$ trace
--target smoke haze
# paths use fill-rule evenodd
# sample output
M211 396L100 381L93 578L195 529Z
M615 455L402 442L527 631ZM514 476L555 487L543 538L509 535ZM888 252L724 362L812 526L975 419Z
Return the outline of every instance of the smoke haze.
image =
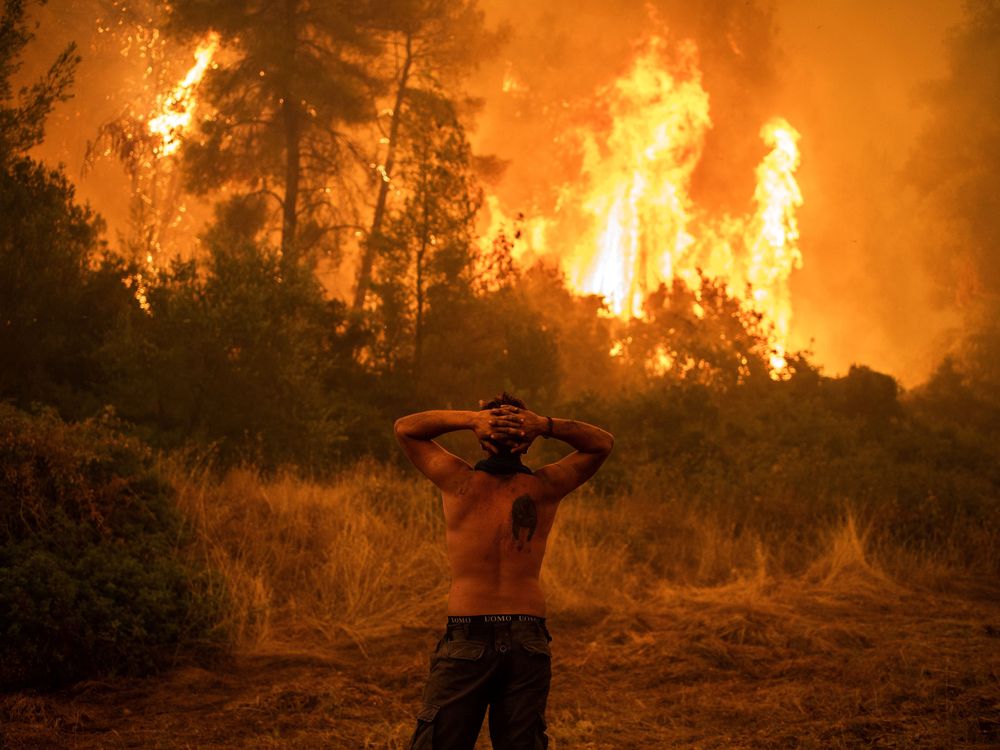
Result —
M935 266L924 256L926 228L911 221L919 199L902 175L929 113L918 93L923 85L946 74L945 30L962 19L959 2L809 3L785 1L768 8L741 3L658 3L652 14L643 2L617 4L613 14L602 3L575 3L562 13L552 4L494 2L488 9L493 18L511 25L513 36L502 61L484 73L481 83L486 106L478 131L480 149L509 160L507 174L497 190L505 202L527 212L548 210L552 186L575 177L559 159L558 138L583 99L624 71L636 40L661 23L674 42L691 37L699 46L704 85L710 95L713 124L692 188L698 204L714 210L745 211L753 191L753 168L764 150L757 135L761 122L774 115L785 116L801 133L802 165L797 174L806 202L799 212L804 267L792 275L792 346L811 348L828 373L844 372L855 361L889 371L910 385L925 377L941 355L941 338L958 322L954 311L937 296L931 274ZM505 77L524 90L502 92Z
M780 37L784 59L780 106L803 132L800 180L806 199L800 215L805 266L792 281L796 331L802 343L814 335L817 359L833 371L843 371L851 362L863 362L898 375L908 385L926 376L940 357L950 329L957 324L956 314L935 295L934 264L928 262L926 228L915 221L921 202L903 174L931 113L919 94L922 87L946 73L945 46L946 30L962 18L958 2L848 2L829 4L783 2L779 13L782 20Z
M819 3L779 0L772 5L719 0L695 4L676 1L540 3L523 0L486 0L484 8L491 23L508 25L511 37L498 58L479 69L469 89L485 101L472 138L478 151L505 159L508 168L488 189L513 211L550 212L558 186L573 179L575 165L560 147L560 133L594 114L594 92L627 70L637 42L652 29L667 28L671 40L693 39L698 46L713 124L691 190L698 204L714 211L746 212L753 194L754 168L766 150L757 133L767 118L782 115L801 133L802 166L797 174L805 202L799 214L804 267L792 274L792 347L811 349L827 374L841 373L855 361L889 372L911 386L928 375L960 320L951 299L940 293L940 274L951 272L934 260L934 236L946 228L913 219L922 204L904 174L933 112L921 90L947 73L946 31L963 20L959 0ZM118 114L141 84L143 64L102 41L95 32L99 3L65 0L46 5L26 76L36 73L70 40L77 40L82 56L74 99L56 109L40 157L65 163L85 198L109 221L111 240L127 220L128 183L116 162L104 161L81 179L84 148L101 123Z

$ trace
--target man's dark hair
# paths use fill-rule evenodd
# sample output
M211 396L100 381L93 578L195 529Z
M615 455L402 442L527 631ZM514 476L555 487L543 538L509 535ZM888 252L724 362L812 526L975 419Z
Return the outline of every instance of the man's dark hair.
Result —
M511 405L521 409L527 409L525 402L519 398L504 391L491 400L487 402L483 402L479 410L488 410L498 408L503 405Z

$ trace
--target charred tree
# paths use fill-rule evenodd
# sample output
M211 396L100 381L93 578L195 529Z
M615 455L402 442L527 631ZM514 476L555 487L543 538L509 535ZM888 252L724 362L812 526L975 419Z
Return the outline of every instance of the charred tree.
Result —
M474 293L473 277L476 269L475 218L483 198L473 169L471 149L453 107L437 99L420 99L411 104L419 128L414 129L399 162L399 182L407 186L403 198L385 214L383 239L372 259L371 292L377 303L373 312L381 332L370 358L383 369L419 379L427 337L433 333L428 323L431 310L443 310Z
M380 20L378 30L393 63L385 78L391 81L390 113L387 132L381 132L384 151L374 160L375 197L371 223L361 248L352 308L357 311L362 309L372 284L373 267L380 250L387 240L386 227L398 155L401 149L409 148L416 133L424 124L419 121L424 102L431 99L440 101L447 106L467 102L460 93L461 81L480 61L495 51L503 37L503 32L488 31L475 0L412 0L400 4Z
M192 39L217 31L225 53L205 77L204 96L214 112L201 123L201 133L185 145L185 165L190 189L203 194L234 182L250 194L267 196L279 206L282 263L293 266L309 247L303 233L304 221L317 228L309 240L323 235L323 228L337 222L336 205L322 196L343 191L343 173L351 158L342 127L370 120L370 93L376 81L367 71L380 46L367 30L371 23L366 5L344 1L290 0L266 4L245 0L179 0L172 5L167 29L179 38Z

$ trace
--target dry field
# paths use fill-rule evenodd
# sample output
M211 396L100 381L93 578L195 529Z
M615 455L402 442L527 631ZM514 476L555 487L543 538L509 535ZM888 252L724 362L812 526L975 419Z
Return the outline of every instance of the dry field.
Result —
M555 672L548 710L550 748L1000 748L1000 583L961 574L928 557L872 548L848 515L828 530L812 558L788 573L786 556L747 533L735 535L692 513L654 501L647 490L611 502L585 493L564 502L546 565ZM443 620L445 588L441 522L430 488L371 464L327 487L286 478L262 483L249 473L234 472L221 485L177 474L181 502L198 535L199 552L221 570L235 596L230 624L239 642L233 656L208 667L183 666L154 678L84 682L54 695L0 695L3 748L404 748L417 710L428 657Z

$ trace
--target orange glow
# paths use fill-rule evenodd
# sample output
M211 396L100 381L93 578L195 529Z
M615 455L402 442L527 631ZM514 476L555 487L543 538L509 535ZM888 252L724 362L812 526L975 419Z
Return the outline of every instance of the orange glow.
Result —
M590 220L591 234L577 243L563 263L571 283L582 292L603 295L611 311L622 317L641 316L646 295L690 265L686 260L695 243L690 230L692 207L687 193L691 176L700 158L705 134L710 125L708 95L701 86L694 45L681 47L674 74L662 65L664 42L655 37L634 63L631 71L612 85L605 93L612 123L610 133L580 132L584 158L582 168L584 194L575 197Z
M791 271L802 266L802 255L797 245L798 233L795 211L804 201L793 174L799 165L798 132L782 119L776 118L767 123L761 131L761 137L772 150L756 169L757 185L754 198L758 208L748 232L746 281L752 286L752 304L774 327L774 352L770 358L773 371L780 372L787 366L784 355L792 313L790 293L787 281Z
M678 277L694 290L700 283L698 270L719 280L773 326L771 366L776 377L786 366L784 358L792 313L788 278L802 263L795 212L803 200L794 176L799 163L798 132L780 117L770 120L760 132L768 151L757 167L752 211L743 216L711 215L694 204L690 195L691 178L700 161L711 122L709 96L702 84L696 45L689 41L669 46L663 37L653 36L641 47L628 71L599 93L606 126L587 125L571 135L581 154L580 178L561 187L553 214L520 221L520 240L513 249L517 258L557 257L571 287L581 293L602 295L610 314L623 318L642 317L647 294ZM487 239L494 237L506 222L499 200L491 196L487 201L491 224ZM674 366L662 356L655 364L654 371Z
M151 134L160 138L160 143L154 150L158 156L169 156L176 152L181 144L181 138L190 126L197 103L195 91L212 61L219 45L219 36L212 31L199 45L194 53L195 63L171 92L161 98L156 109L159 114L148 120L148 129Z
M210 65L219 47L219 35L212 32L199 44L194 54L195 63L169 93L158 97L154 113L146 122L146 127L152 138L152 155L157 159L165 159L174 155L180 148L184 134L191 126L197 103L195 92ZM126 285L131 288L140 308L148 314L152 312L148 297L150 279L154 279L158 271L153 252L147 250L140 268L137 272L126 279ZM186 210L183 204L176 208L177 215L171 221L175 227ZM155 234L149 234L150 248L159 250L159 241ZM156 210L151 200L146 200L146 207ZM147 160L144 167L153 166Z

